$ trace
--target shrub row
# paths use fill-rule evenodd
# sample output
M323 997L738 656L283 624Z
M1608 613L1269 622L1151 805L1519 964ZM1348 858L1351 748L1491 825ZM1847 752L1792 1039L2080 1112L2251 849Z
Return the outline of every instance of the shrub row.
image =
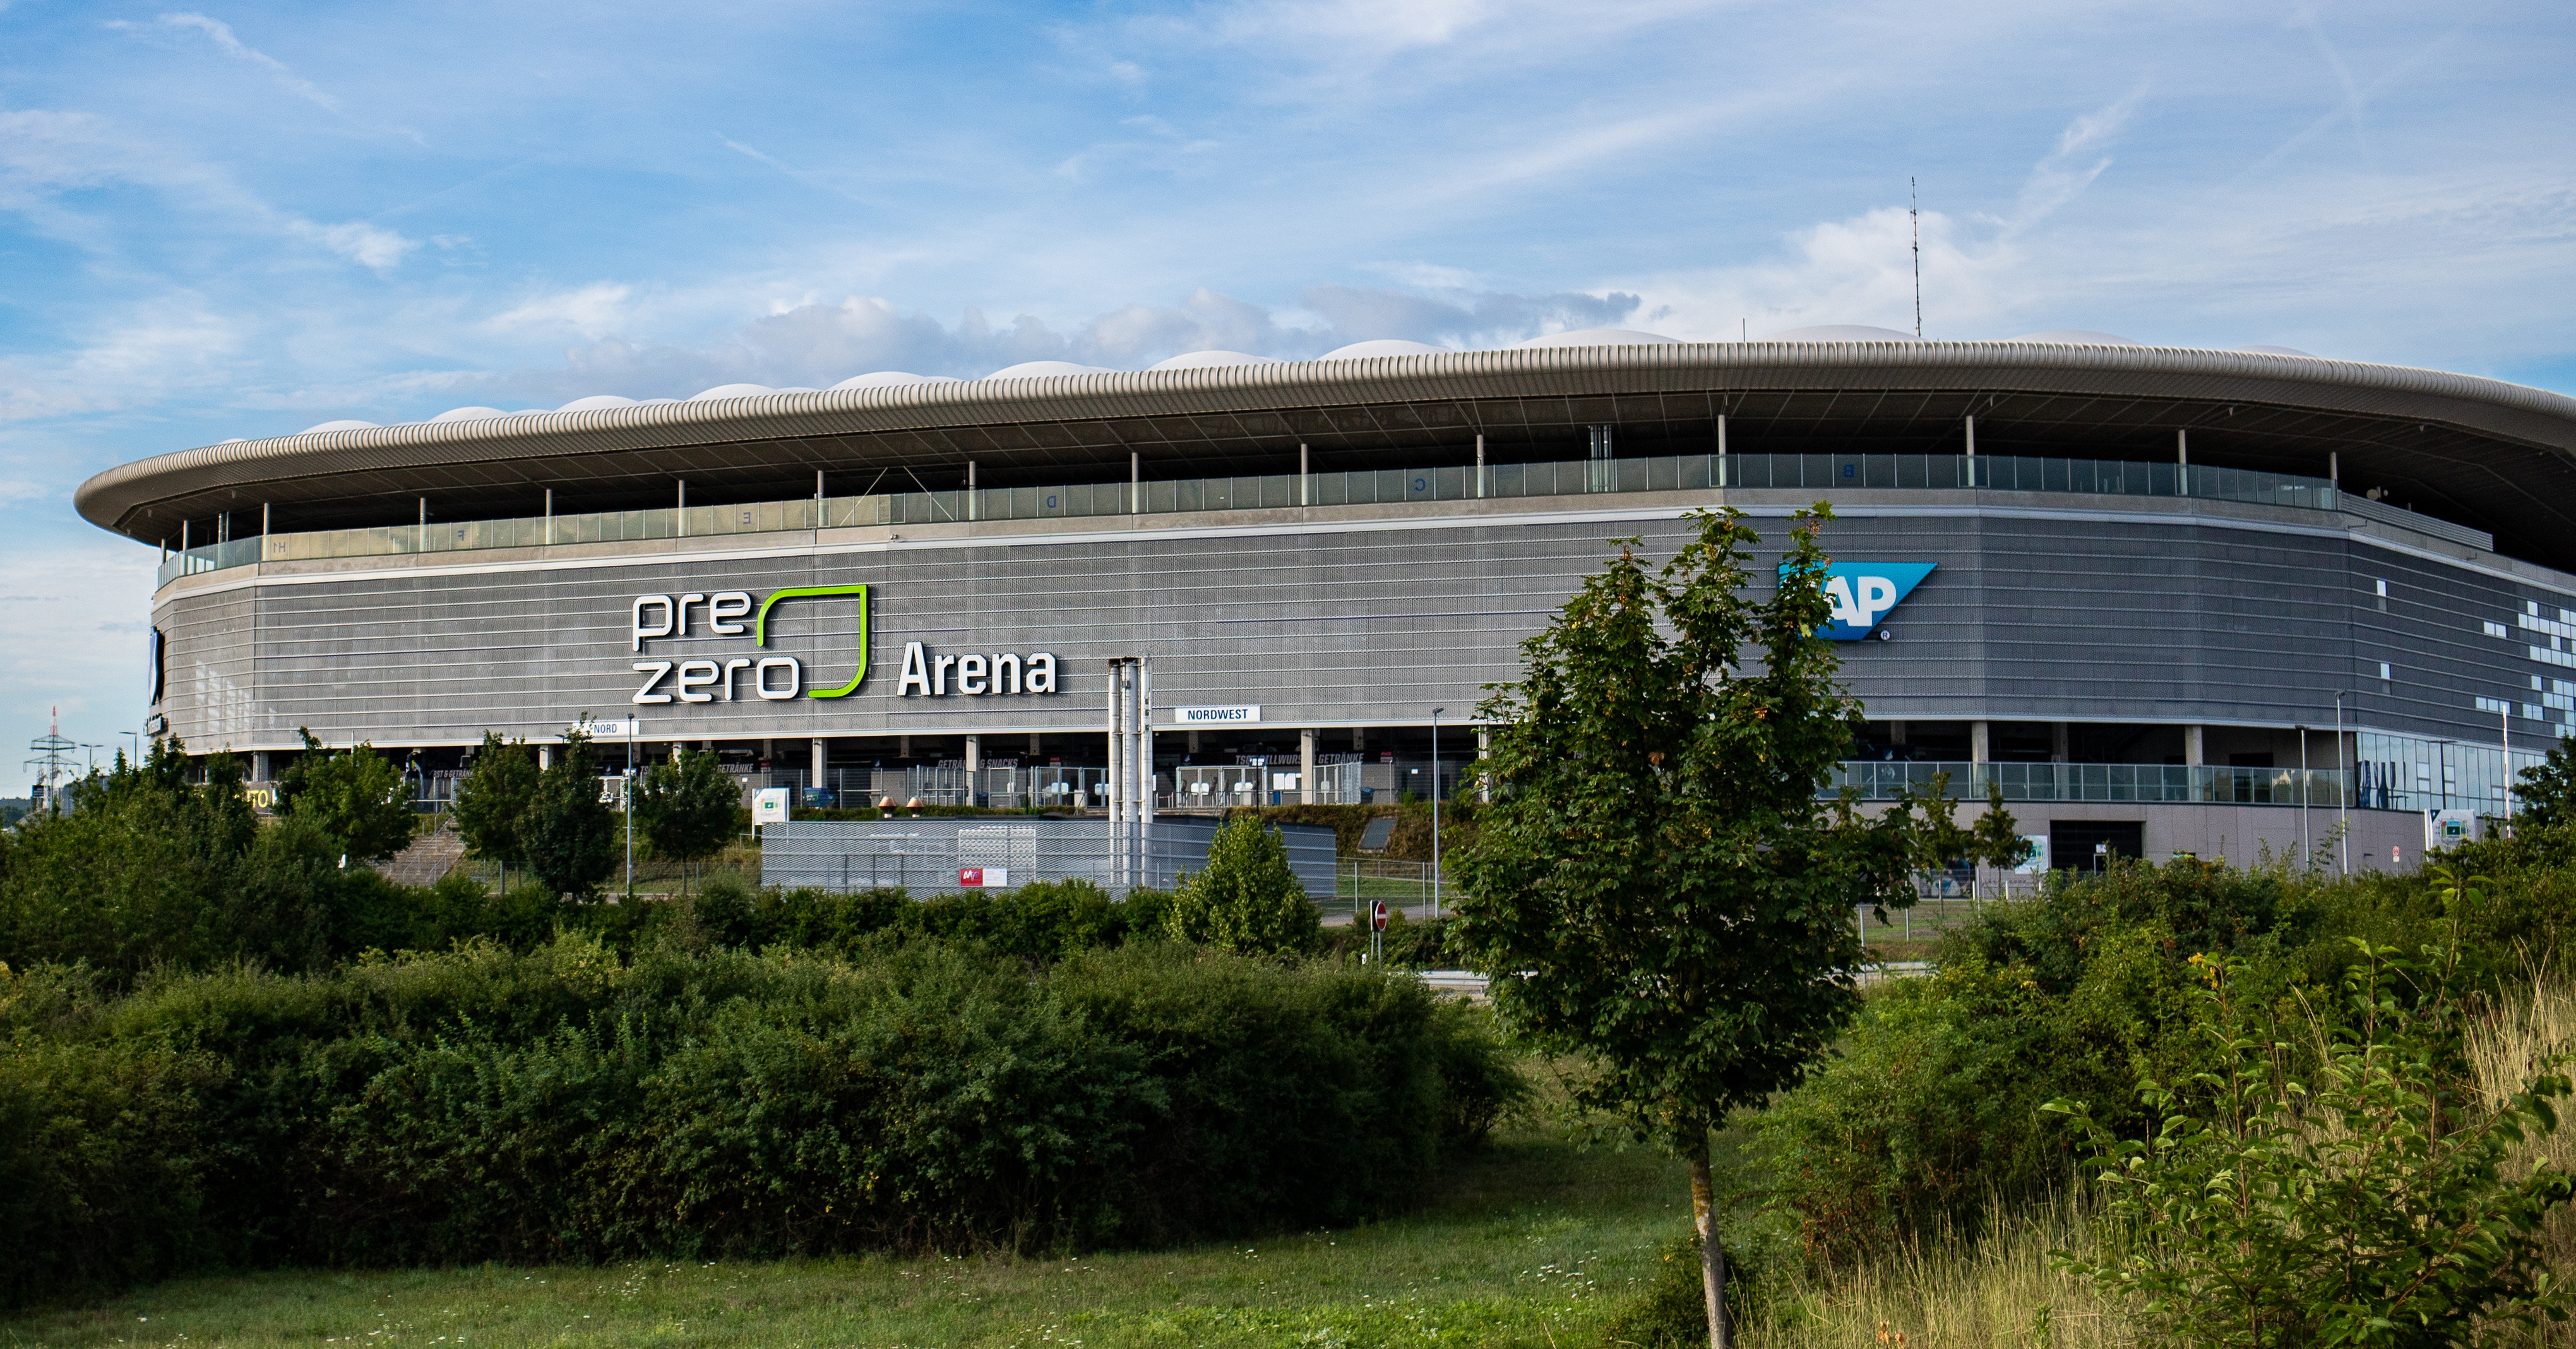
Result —
M2076 1149L2063 1119L2039 1108L2058 1096L2089 1102L2098 1120L2133 1137L2151 1126L2136 1092L2142 1076L2182 1084L2211 1067L2212 1041L2192 1019L2205 956L2246 961L2237 992L2263 1015L2329 1005L2353 955L2349 936L2412 951L2435 939L2443 908L2433 876L2334 878L2274 866L2243 869L2179 859L2163 865L2125 864L2096 879L2059 879L2033 899L1991 906L1944 938L1933 977L1896 981L1874 993L1833 1054L1755 1123L1781 1206L1797 1215L1810 1254L1836 1260L1943 1230L1975 1233L1991 1200L2027 1196L2071 1181ZM2557 961L2576 929L2576 832L2526 827L2521 837L2440 856L2437 865L2491 878L2475 911L2458 913L2473 979L2492 985Z
M1019 960L933 940L878 946L849 957L656 944L628 964L594 934L566 933L521 954L487 943L301 977L238 971L156 979L124 997L59 967L0 978L0 1303L50 1299L191 1270L274 1266L606 1259L637 1255L753 1257L877 1248L1081 1249L1354 1221L1408 1203L1444 1152L1477 1139L1520 1087L1477 1011L1434 1001L1416 982L1356 968L1253 961L1160 942L1081 953L1034 974Z

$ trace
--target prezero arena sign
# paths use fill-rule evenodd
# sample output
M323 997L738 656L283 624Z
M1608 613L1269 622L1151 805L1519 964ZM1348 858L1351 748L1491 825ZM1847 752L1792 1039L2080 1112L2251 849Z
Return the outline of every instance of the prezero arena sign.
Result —
M1835 561L1821 567L1822 587L1832 606L1831 619L1816 630L1816 635L1838 641L1856 641L1869 637L1883 617L1906 598L1938 565L1933 563L1901 562L1853 562ZM1780 570L1784 581L1790 576L1790 569L1784 565Z

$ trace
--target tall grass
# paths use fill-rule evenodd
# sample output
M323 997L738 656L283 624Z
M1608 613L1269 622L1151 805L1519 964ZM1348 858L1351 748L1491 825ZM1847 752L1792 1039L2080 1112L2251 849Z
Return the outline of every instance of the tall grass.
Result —
M1907 1349L1942 1349L1946 1346L2052 1346L2056 1349L2107 1349L2139 1343L2138 1333L2117 1306L2102 1301L2089 1282L2052 1270L2049 1252L2074 1248L2089 1240L2082 1201L2072 1194L2017 1208L2002 1209L1981 1241L1939 1239L1826 1273L1788 1271L1742 1337L1749 1349L1797 1349L1890 1344L1901 1334Z
M2143 1333L2119 1305L2105 1302L2088 1282L2052 1270L2049 1251L2080 1249L2091 1240L2082 1194L2076 1191L2017 1208L1998 1208L1994 1227L1979 1241L1939 1239L1830 1271L1784 1270L1765 1307L1747 1326L1744 1342L1753 1349L1795 1349L1890 1344L1902 1333L1907 1349L1971 1346L2090 1349L2139 1344ZM2469 1022L2465 1046L2482 1102L2500 1102L2529 1081L2552 1056L2576 1049L2576 985L2544 975L2483 1008ZM2576 1171L2576 1119L2549 1133L2518 1147L2510 1165L2513 1174L2543 1160L2560 1171ZM2547 1229L2548 1259L2563 1278L2576 1278L2576 1206L2555 1212ZM2540 1328L2521 1344L2576 1347L2576 1321Z
M2465 1046L2483 1100L2499 1102L2539 1073L2549 1058L2576 1050L2576 985L2545 975L2484 1010L2469 1026ZM2528 1139L2514 1150L2507 1174L2522 1174L2529 1166L2543 1162L2562 1173L2576 1172L2576 1118L2576 1102L2561 1101L2561 1124L2553 1133ZM2562 1206L2548 1218L2545 1247L2549 1264L2561 1279L2576 1278L2576 1207ZM2521 1342L2536 1346L2576 1346L2576 1321L2552 1325L2544 1323Z

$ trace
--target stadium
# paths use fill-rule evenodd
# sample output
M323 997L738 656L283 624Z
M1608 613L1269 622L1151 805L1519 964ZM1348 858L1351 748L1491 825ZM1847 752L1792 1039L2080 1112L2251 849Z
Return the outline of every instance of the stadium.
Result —
M1877 800L1943 772L1971 799L1995 784L2056 867L2094 867L2105 855L2314 856L2331 867L2410 867L2431 833L2510 813L2509 777L2576 727L2576 399L2486 379L2283 351L2155 348L2092 332L1955 342L1836 327L1716 344L1621 331L1566 333L1488 352L1371 341L1304 362L1202 351L1135 372L1036 362L967 382L874 372L822 390L726 385L683 400L582 399L550 412L462 408L418 424L328 423L297 435L187 449L101 472L76 494L87 520L158 549L149 728L247 756L262 781L311 733L396 754L435 800L488 728L543 743L587 718L643 755L710 745L751 785L795 785L808 799L1101 807L1117 753L1153 767L1152 806L1169 810L1473 793L1481 687L1516 677L1518 648L1625 537L1668 555L1694 508L1735 506L1776 546L1793 510L1826 499L1842 674L1870 716L1839 782ZM1119 706L1141 734L1112 738Z

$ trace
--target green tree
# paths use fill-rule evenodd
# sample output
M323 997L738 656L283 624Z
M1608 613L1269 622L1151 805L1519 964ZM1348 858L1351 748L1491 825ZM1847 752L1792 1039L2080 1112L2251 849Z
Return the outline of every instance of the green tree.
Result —
M2516 821L2543 830L2576 821L2576 740L2560 739L2542 763L2522 771L2515 789Z
M1226 822L1212 841L1205 870L1183 877L1164 916L1167 932L1178 940L1217 945L1246 955L1291 955L1311 952L1321 941L1320 917L1289 864L1281 831L1248 814Z
M248 957L280 970L312 970L364 946L399 946L409 918L402 894L369 869L340 870L345 844L315 821L319 811L293 815L264 830L240 790L242 768L228 753L211 756L198 768L175 738L156 743L145 762L131 765L120 754L112 770L84 779L73 796L78 809L26 822L0 860L0 963L84 962L122 982L157 967L188 971Z
M458 786L453 810L461 838L473 851L498 863L502 869L501 891L506 894L508 867L526 864L526 838L538 781L538 768L524 741L504 741L498 734L487 730L470 773Z
M525 863L552 894L586 896L616 868L618 816L603 799L589 734L577 729L565 735L563 751L539 776L522 841Z
M2192 958L2204 974L2200 1028L2215 1048L2215 1062L2183 1089L2146 1079L2140 1095L2160 1121L2147 1139L2123 1138L2070 1100L2045 1107L2073 1118L2092 1144L2105 1198L2102 1249L2057 1259L2113 1296L2133 1297L2175 1343L2235 1349L2286 1349L2310 1345L2366 1345L2408 1349L2499 1341L2498 1331L2566 1315L2547 1260L2545 1219L2571 1196L2571 1179L2546 1165L2511 1166L2517 1147L2556 1128L2555 1101L2571 1094L2563 1056L2537 1064L2534 1076L2500 1101L2480 1102L2461 1034L2461 1004L2452 987L2456 949L2428 945L2420 963L2397 958L2395 949L2352 938L2363 959L2351 971L2321 1059L2303 1081L2294 1076L2302 1049L2237 998L2243 960ZM2410 1008L2398 993L2406 982L2423 990Z
M414 833L415 816L403 775L364 741L345 751L330 751L306 729L299 728L305 751L281 776L278 788L279 814L305 819L321 828L354 862L389 858L409 845Z
M634 808L638 825L659 855L687 865L718 853L734 834L740 813L740 789L735 780L721 771L718 756L709 750L677 751L672 759L652 766L636 785Z
M1730 1344L1725 1257L1717 1230L1709 1135L1726 1115L1792 1085L1856 1006L1855 976L1866 956L1853 920L1856 905L1910 905L1916 872L1977 846L1976 831L1929 825L1910 799L1870 818L1849 798L1821 802L1817 794L1844 754L1859 707L1836 685L1832 644L1811 634L1829 619L1817 530L1829 509L1799 515L1772 595L1748 598L1748 561L1758 539L1735 511L1694 513L1695 537L1659 572L1650 572L1629 540L1605 571L1587 581L1546 631L1523 644L1524 680L1496 688L1479 713L1495 729L1486 766L1497 796L1458 871L1464 885L1452 941L1492 982L1497 1009L1539 1043L1585 1056L1593 1068L1581 1099L1620 1116L1688 1161L1711 1344ZM1946 801L1930 813L1946 827Z

